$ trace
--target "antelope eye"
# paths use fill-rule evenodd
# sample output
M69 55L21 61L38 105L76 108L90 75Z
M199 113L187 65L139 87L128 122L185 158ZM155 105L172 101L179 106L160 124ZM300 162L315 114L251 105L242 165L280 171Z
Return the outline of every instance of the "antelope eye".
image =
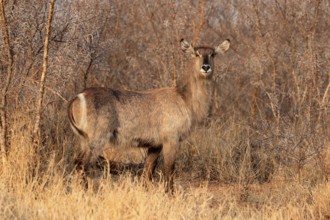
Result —
M201 53L200 55L199 51L196 51L195 56L197 57L201 57Z

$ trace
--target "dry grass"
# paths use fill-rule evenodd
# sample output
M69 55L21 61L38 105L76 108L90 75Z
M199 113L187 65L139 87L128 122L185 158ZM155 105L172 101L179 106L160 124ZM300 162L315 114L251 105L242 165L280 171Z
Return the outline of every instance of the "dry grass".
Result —
M101 179L92 190L85 190L78 184L75 176L70 177L70 181L63 181L63 177L60 173L53 176L46 176L39 180L25 183L5 181L11 177L8 173L4 179L3 175L0 185L1 195L0 201L1 207L0 215L2 219L320 219L329 217L329 199L330 187L329 183L313 189L296 183L274 183L261 186L250 186L246 188L239 185L224 185L206 182L199 185L178 181L177 186L178 190L173 197L163 194L163 187L156 185L147 189L136 178L126 175L116 180L111 179Z
M219 126L211 123L207 129L197 129L186 142L181 145L179 156L176 177L176 191L174 195L170 196L164 193L161 175L158 181L146 187L138 175L128 172L118 175L110 175L104 171L100 171L99 176L89 179L89 187L87 191L80 183L80 177L70 167L70 157L72 149L76 142L71 140L62 139L62 150L58 151L41 149L38 157L30 144L29 129L18 129L20 124L28 125L27 121L20 120L15 123L19 132L12 134L12 148L8 158L8 164L0 169L0 218L5 219L327 219L330 215L330 186L329 182L320 181L313 185L307 181L313 174L305 174L305 182L300 182L297 175L289 178L278 168L272 175L272 179L266 183L251 182L252 177L233 167L236 162L231 162L222 158L223 154L230 154L230 152L221 153L219 147L219 137L210 137L218 132L213 129ZM227 129L227 134L221 135L220 139L233 138L233 134L229 135L231 129ZM303 169L307 172L314 167L310 164ZM328 162L329 151L323 153ZM237 127L231 131L237 134ZM61 146L53 147L57 150ZM200 146L204 142L204 148Z

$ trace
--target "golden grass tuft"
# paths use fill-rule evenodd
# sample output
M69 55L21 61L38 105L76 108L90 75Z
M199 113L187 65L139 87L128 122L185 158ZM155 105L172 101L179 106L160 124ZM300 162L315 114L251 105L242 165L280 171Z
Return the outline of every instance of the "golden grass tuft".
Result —
M317 187L314 193L314 201L315 215L318 216L322 217L325 219L329 219L330 217L330 183L328 182L326 183L321 185Z

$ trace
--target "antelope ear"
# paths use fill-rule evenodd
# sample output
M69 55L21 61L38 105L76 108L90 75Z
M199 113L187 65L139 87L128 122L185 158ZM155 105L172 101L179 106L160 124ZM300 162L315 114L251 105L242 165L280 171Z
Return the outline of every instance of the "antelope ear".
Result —
M222 53L222 54L226 52L230 47L230 40L228 39L226 40L215 48L215 52L218 53Z
M195 53L195 50L193 46L184 39L181 39L180 44L181 44L181 48L183 52L193 54Z

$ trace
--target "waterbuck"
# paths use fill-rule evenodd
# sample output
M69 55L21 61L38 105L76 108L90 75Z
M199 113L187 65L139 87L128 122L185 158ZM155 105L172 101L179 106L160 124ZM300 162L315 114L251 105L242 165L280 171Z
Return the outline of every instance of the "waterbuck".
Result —
M183 38L180 43L182 51L192 56L191 65L188 65L189 69L178 83L176 87L172 87L143 91L114 90L110 88L92 88L86 89L75 97L70 103L68 109L68 117L73 131L81 138L82 156L81 160L86 170L90 163L94 163L97 157L102 154L106 146L117 147L142 147L147 148L147 155L144 167L144 176L151 181L156 164L161 151L163 155L165 174L165 192L173 192L173 176L175 159L179 141L191 130L192 126L206 118L208 114L211 103L212 87L212 77L214 70L214 58L217 54L226 52L230 46L229 40L226 40L215 48L209 47L194 47Z

